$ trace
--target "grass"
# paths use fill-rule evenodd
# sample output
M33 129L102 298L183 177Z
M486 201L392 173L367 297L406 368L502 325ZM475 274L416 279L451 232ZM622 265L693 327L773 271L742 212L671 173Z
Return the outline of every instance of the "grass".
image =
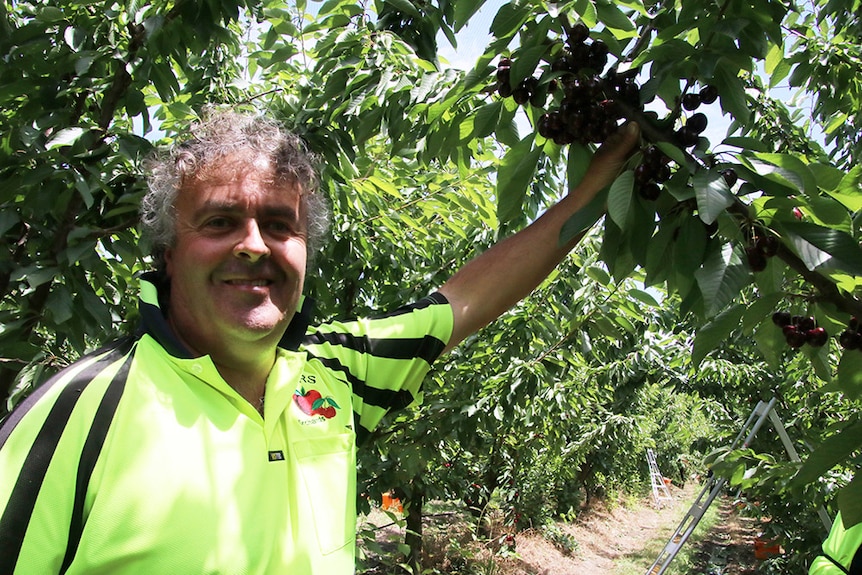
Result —
M680 513L679 521L670 526L659 530L656 536L650 540L640 551L620 558L615 562L613 575L644 575L645 571L657 558L682 520L683 514L689 508L683 507L684 511ZM665 572L666 575L687 575L694 572L695 560L695 554L699 543L719 520L718 507L718 502L714 502L706 511L691 535L679 551Z

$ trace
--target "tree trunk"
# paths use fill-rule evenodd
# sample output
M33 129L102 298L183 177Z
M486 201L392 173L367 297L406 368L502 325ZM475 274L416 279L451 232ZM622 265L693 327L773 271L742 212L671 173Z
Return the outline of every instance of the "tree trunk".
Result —
M409 553L408 562L412 569L412 572L417 574L422 572L422 527L423 509L425 494L421 478L415 477L411 482L411 491L409 501L407 508L405 544L409 547Z

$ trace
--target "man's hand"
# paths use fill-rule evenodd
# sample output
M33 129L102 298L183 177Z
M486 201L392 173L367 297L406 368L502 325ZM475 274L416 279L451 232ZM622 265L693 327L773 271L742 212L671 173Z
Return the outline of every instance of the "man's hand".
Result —
M599 191L612 184L621 171L632 150L638 141L640 132L638 125L634 122L630 122L607 139L595 153L583 178L570 192L581 197L577 208L572 213L587 204Z

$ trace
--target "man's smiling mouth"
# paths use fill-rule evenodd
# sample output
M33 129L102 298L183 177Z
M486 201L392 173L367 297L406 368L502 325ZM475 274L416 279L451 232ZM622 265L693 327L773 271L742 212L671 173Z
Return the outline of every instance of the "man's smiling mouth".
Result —
M231 279L229 280L225 280L225 283L236 286L264 287L269 285L273 282L271 280L263 279Z

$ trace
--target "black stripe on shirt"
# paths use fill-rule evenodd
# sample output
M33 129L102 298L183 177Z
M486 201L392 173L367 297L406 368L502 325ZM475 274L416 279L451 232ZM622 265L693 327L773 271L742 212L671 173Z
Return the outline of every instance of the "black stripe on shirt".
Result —
M71 414L81 394L88 384L121 355L126 353L134 340L129 339L118 342L117 348L101 359L88 366L65 385L52 406L50 411L34 441L22 466L6 507L0 519L0 575L11 575L14 571L32 513L49 465ZM6 437L0 437L4 442L24 414L19 414L17 418L5 422L3 427ZM62 371L42 385L53 386L66 372ZM28 411L32 406L30 394L26 405L21 405L13 413Z
M411 304L400 307L390 312L379 315L374 315L373 319L382 318L388 318L407 314L417 310L424 309L433 305L441 305L448 304L447 298L442 294L438 292L435 292Z
M125 361L113 378L106 391L97 409L82 450L78 468L75 497L69 532L68 542L65 556L59 574L65 573L71 564L79 545L84 525L83 513L85 500L91 476L97 461L118 405L122 396L131 366L135 354L129 353Z
M327 343L331 345L343 347L361 353L365 353L375 357L401 360L418 358L423 360L430 365L437 359L445 348L445 343L435 337L428 335L417 338L369 338L365 336L356 336L347 333L331 332L316 332L306 336L305 345L318 345Z
M412 403L415 398L410 392L403 390L390 390L377 388L366 385L365 381L351 373L348 368L336 359L332 358L317 357L309 353L310 357L319 361L331 372L343 373L349 384L354 394L362 398L363 403L388 409L401 409Z

